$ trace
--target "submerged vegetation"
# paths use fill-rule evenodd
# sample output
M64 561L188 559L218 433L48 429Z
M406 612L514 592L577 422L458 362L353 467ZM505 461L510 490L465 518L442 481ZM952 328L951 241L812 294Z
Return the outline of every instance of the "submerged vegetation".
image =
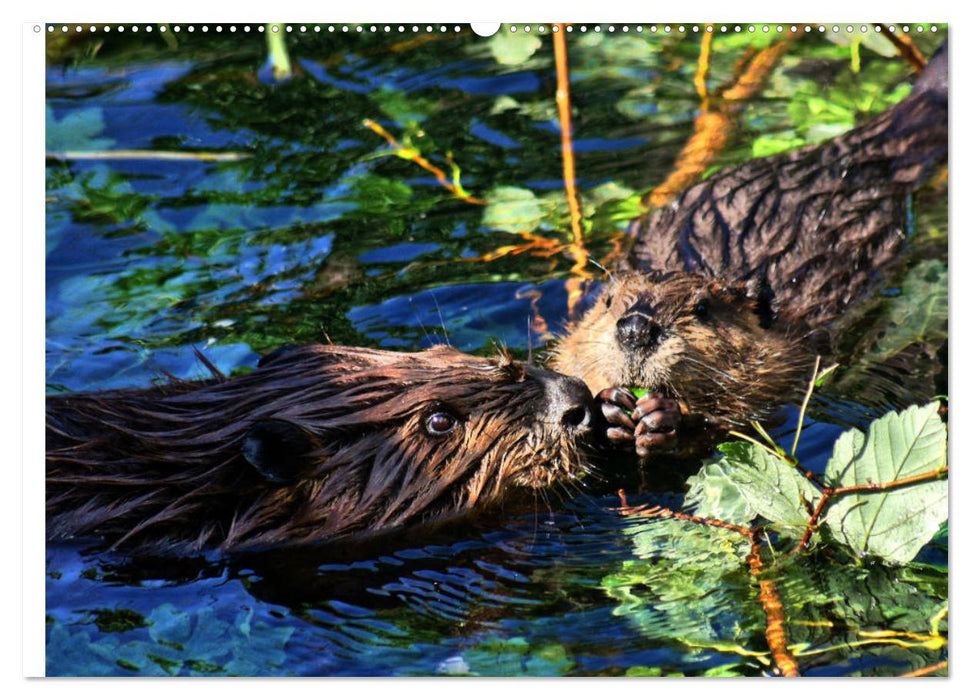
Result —
M166 375L201 377L207 370L192 358L196 346L225 374L252 369L260 354L286 343L333 342L408 350L446 341L468 352L491 352L499 342L521 357L538 354L623 251L630 221L718 168L830 138L905 97L917 61L940 45L947 28L909 33L909 54L880 32L720 32L708 34L574 31L566 35L576 180L575 208L565 192L555 54L549 29L475 37L469 32L293 32L284 38L254 32L49 35L47 78L47 378L50 392L144 386ZM625 497L580 495L527 516L486 519L423 539L352 551L328 550L238 560L128 561L74 547L52 546L48 553L48 673L52 675L444 674L449 675L886 675L946 673L948 590L946 412L935 400L947 393L947 184L945 172L912 198L909 257L846 323L837 367L782 427L722 445L690 481L687 495L630 492Z

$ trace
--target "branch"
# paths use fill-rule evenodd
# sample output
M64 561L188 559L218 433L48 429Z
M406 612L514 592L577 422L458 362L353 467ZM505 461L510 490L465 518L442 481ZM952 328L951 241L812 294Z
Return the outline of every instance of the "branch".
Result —
M750 544L750 552L746 560L752 575L758 583L760 590L758 598L766 615L766 638L774 663L784 677L800 676L798 664L788 650L788 645L785 629L785 617L783 605L774 581L763 576L764 566L760 556L761 545L759 541L763 534L761 527L750 528L720 520L700 517L658 506L645 505L631 508L627 504L625 492L621 488L618 492L622 506L617 510L623 515L643 515L649 517L673 518L706 526L722 528L738 533L747 538Z
M710 95L704 83L710 61L710 48L712 34L706 32L702 40L698 70L695 77L695 86L702 98L701 113L695 118L693 133L677 157L674 170L663 183L654 188L645 200L650 207L662 207L669 203L698 179L714 162L719 153L725 148L736 127L739 103L752 98L759 92L770 73L795 37L790 34L780 41L752 55L748 61L737 67L736 72L730 80Z
M899 675L899 677L919 677L929 675L940 670L944 670L948 668L948 661L944 660L935 664L921 668L911 672Z
M698 64L694 80L694 84L699 96L702 100L702 109L707 110L707 106L708 94L706 81L710 66L710 52L713 36L712 25L708 24L705 29L705 33L702 38Z
M451 181L441 169L431 163L416 150L401 144L389 133L382 127L371 119L364 119L363 125L384 138L389 145L394 149L394 155L403 159L413 162L434 175L440 184L459 198L471 204L486 205L485 201L471 196L460 183L460 172L449 154L448 159L452 167L453 175Z
M802 539L793 551L798 553L807 546L813 532L817 529L820 518L829 501L851 493L884 491L942 478L948 475L949 468L946 464L935 470L883 483L871 484L863 484L840 487L824 487L820 500L811 516Z
M564 186L569 209L572 240L569 249L574 262L571 272L574 278L568 279L566 285L568 296L568 312L571 317L577 304L582 297L583 290L581 281L591 277L586 269L589 257L583 242L582 213L579 197L576 186L575 161L572 143L572 124L565 24L554 25L553 40L557 82L556 99L561 135L561 146Z
M46 158L52 160L149 160L182 161L223 162L236 161L249 158L251 154L238 152L178 151L131 150L76 151L47 152Z
M892 43L897 50L899 55L909 62L920 73L926 66L927 60L909 37L888 31L887 27L881 23L873 25Z

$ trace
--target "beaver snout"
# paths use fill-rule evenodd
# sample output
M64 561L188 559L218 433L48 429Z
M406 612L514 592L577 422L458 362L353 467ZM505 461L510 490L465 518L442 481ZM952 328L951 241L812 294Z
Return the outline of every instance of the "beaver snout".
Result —
M533 369L534 376L543 386L546 402L540 418L545 422L560 426L575 433L585 433L593 430L594 410L594 399L588 387L581 380L540 369Z
M616 322L616 336L620 345L629 350L639 349L650 351L657 347L662 331L661 327L648 316L638 311L634 311L623 316Z

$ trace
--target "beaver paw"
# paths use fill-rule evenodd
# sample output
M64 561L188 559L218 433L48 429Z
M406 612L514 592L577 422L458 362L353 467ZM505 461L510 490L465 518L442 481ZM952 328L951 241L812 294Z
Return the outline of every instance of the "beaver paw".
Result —
M637 456L643 459L651 454L672 449L677 443L677 429L681 422L682 414L679 402L657 393L647 393L638 400L630 418L637 422L633 435Z
M624 388L607 388L598 393L597 398L603 415L607 423L606 437L609 444L616 447L627 447L634 439L634 435L637 425L631 414L636 408L637 400L631 392Z
M657 393L648 393L638 400L629 389L613 387L602 391L596 396L607 424L606 436L608 443L616 447L627 447L633 442L637 455L641 458L673 448L677 443L677 430L682 418L680 403Z

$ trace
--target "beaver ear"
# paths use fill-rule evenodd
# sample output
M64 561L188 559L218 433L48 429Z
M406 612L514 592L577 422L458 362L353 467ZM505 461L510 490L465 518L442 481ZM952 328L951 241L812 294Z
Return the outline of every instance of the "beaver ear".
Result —
M309 432L294 423L279 419L263 419L254 423L248 430L243 440L242 453L246 460L267 480L276 483L289 483L298 479L312 468L313 462L308 456L317 445L315 440Z

